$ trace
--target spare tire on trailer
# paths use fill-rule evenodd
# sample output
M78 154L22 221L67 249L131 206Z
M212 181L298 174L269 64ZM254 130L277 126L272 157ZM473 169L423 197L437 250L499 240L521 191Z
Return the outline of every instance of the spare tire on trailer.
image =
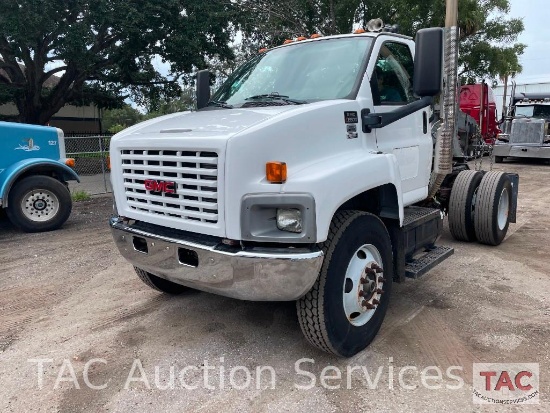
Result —
M512 185L508 176L502 172L492 171L485 174L479 186L476 202L476 211L474 219L476 236L480 243L495 246L500 244L504 239L508 230L509 224L509 216L512 205Z
M467 170L459 173L454 182L451 192L449 203L448 219L450 232L455 239L461 241L471 242L476 240L476 235L474 222L474 218L476 206L476 196L478 188L483 177L482 172Z

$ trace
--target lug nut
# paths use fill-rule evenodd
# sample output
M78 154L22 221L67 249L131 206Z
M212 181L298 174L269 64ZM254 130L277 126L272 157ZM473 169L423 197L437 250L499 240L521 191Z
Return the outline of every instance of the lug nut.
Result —
M368 309L370 310L375 309L375 306L365 300L366 301L363 301L362 305Z
M374 299L372 300L373 304L378 305L381 303L376 299Z
M378 277L378 282L382 282L380 283L386 282L386 279L383 277Z
M382 273L383 271L383 270L378 264L374 263L371 266L371 268L375 270L376 273Z
M375 291L379 294L383 294L385 292L381 289L379 288Z
M361 284L366 284L368 281L368 279L366 278L361 278L360 280Z
M363 297L367 294L362 290L360 291L359 292L359 297Z
M367 268L369 267L365 268L364 272L368 275L369 274L375 274L375 270L371 268Z

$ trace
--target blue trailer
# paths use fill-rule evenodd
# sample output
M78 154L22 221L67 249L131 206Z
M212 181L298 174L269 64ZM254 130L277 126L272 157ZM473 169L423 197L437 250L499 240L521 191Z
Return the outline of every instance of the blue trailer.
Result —
M0 207L6 209L7 215L14 225L27 232L37 232L53 230L61 227L70 215L72 207L71 197L68 188L68 182L73 180L80 181L77 173L70 167L74 165L74 160L66 158L64 137L63 132L58 128L7 122L0 122Z

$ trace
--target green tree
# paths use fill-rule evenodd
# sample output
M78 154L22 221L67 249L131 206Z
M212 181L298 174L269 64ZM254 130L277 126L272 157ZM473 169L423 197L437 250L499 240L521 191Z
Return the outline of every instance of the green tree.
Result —
M120 108L108 109L103 112L102 123L103 129L113 133L115 133L122 129L133 125L143 120L144 115L134 108L126 104Z
M233 3L226 0L89 0L3 0L0 16L0 103L14 102L19 112L18 120L29 123L44 124L65 104L87 104L93 102L102 107L120 107L125 98L130 97L137 103L145 106L180 94L180 83L183 74L205 66L208 58L226 60L233 57L230 44L239 16ZM159 58L170 66L168 75L160 74L152 64L152 59ZM61 76L53 82L55 74Z
M516 43L519 35L523 32L524 26L521 19L507 17L510 10L509 0L459 0L460 54L460 75L463 80L471 82L486 78L495 79L506 73L517 73L522 72L518 57L523 53L526 46L520 43ZM381 17L385 22L399 25L401 33L412 36L421 28L430 27L444 26L446 1L442 0L362 0L358 14L364 23L373 17Z
M164 115L173 113L193 110L195 107L195 90L189 86L185 86L182 91L182 92L178 97L159 102L152 107L150 107L146 115L143 116L143 120L149 119Z
M246 12L247 18L243 26L245 35L243 42L244 54L255 52L261 47L270 47L281 44L284 39L315 33L326 35L351 32L353 27L359 25L364 27L371 18L380 18L387 24L398 24L402 33L413 37L420 28L444 26L446 1L440 0L281 0L276 3L266 0L236 0L240 7ZM503 74L520 72L519 56L524 52L525 45L516 42L519 34L525 29L521 19L507 17L510 10L509 0L459 0L460 52L461 77L465 80L472 80L484 78L496 79Z

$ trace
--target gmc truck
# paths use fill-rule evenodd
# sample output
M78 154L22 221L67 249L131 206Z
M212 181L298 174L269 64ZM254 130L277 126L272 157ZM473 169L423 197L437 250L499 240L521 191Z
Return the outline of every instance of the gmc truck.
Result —
M8 122L0 122L0 207L6 210L8 217L14 225L26 232L37 232L54 230L62 226L70 215L72 207L71 197L68 188L68 182L74 180L79 181L79 177L70 166L74 166L74 159L66 159L64 135L63 131L57 128Z
M113 136L110 149L115 214L110 222L116 245L145 284L164 293L177 294L187 287L244 300L295 301L301 329L312 346L346 358L364 349L376 336L388 308L393 283L419 277L451 255L454 249L435 244L442 233L444 213L449 215L450 230L456 239L494 245L502 243L511 222L515 222L518 175L470 170L465 162L452 159L452 143L456 134L457 92L457 27L420 29L415 40L371 23L374 31L324 37L301 38L262 52L235 71L211 98L208 71L197 73L197 111L169 115L138 124ZM429 121L435 97L441 94L444 78L443 119L433 141Z

